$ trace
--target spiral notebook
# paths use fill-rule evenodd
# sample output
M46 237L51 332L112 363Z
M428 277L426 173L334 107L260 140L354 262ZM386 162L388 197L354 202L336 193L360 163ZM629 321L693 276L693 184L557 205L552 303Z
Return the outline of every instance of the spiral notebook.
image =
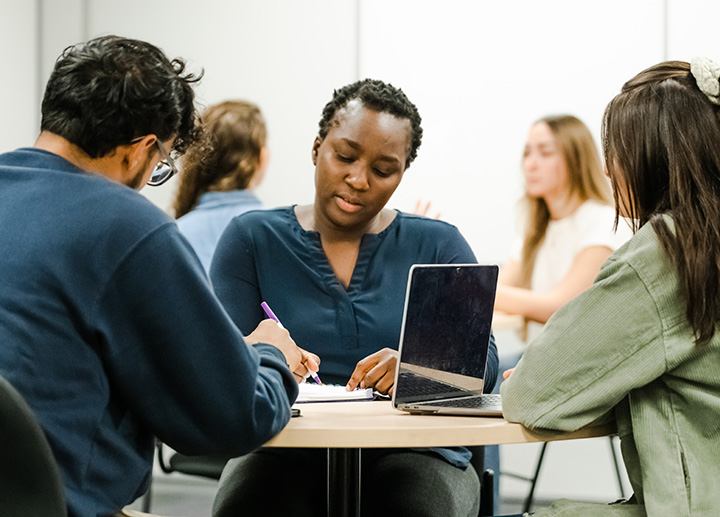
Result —
M497 265L414 265L410 270L403 317L393 402L395 408L413 413L429 413L486 416L502 416L500 395L483 394L484 382L498 273Z

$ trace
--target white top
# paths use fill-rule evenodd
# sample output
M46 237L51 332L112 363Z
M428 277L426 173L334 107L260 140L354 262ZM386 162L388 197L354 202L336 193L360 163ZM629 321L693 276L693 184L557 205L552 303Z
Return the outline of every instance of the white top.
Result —
M615 213L614 207L589 199L581 205L570 215L562 219L550 221L543 241L537 254L530 287L534 292L543 293L551 291L568 272L579 252L592 246L604 246L614 251L633 236L630 228L621 218L616 233L613 229ZM531 322L528 326L528 341L532 340L542 329L542 324Z

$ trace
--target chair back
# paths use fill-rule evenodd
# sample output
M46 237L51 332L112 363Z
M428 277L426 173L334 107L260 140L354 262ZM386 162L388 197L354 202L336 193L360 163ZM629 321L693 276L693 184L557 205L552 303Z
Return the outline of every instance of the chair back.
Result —
M16 389L4 378L0 375L0 515L8 517L65 517L67 512L60 475L55 459L44 433L31 409Z

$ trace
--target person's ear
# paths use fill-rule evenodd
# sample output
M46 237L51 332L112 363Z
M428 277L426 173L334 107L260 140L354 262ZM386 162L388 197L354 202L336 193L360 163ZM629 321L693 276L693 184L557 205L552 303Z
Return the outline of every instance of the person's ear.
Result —
M312 160L314 165L317 166L318 149L322 143L322 139L318 136L317 136L314 141L312 149Z
M145 136L129 145L125 157L126 165L128 169L134 171L138 170L138 167L143 167L148 163L149 159L157 150L156 141L157 143L157 137L153 134Z

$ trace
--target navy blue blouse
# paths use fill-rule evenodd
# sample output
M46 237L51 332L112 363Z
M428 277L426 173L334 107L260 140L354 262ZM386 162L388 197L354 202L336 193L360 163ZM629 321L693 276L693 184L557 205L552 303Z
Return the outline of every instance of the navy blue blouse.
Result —
M322 361L319 374L325 383L345 385L358 361L385 347L397 350L409 269L415 263L477 263L474 253L456 227L444 222L399 212L391 224L379 234L367 234L363 237L353 274L347 289L337 278L322 247L319 232L303 230L297 219L293 207L248 212L233 219L221 237L211 268L211 276L216 293L243 334L251 333L266 316L259 304L266 301L299 346L318 355ZM496 381L498 362L496 346L492 336L486 374L486 391L491 391Z

